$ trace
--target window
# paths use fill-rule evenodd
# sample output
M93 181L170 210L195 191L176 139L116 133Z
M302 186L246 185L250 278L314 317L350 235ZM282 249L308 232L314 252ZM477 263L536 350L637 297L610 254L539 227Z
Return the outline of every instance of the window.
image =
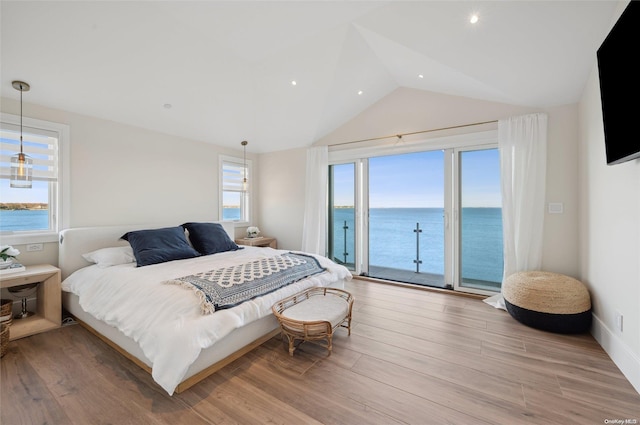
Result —
M246 160L246 169L242 158L238 158L221 156L219 161L220 177L220 210L219 215L222 221L246 222L250 222L250 200L252 169L250 160ZM245 177L247 183L244 184Z
M68 143L69 128L65 125L23 117L23 151L33 159L33 184L31 189L17 188L10 188L10 157L20 151L20 117L3 113L0 124L0 233L5 244L16 244L36 242L50 242L57 241L57 234L63 225L62 216L63 172L61 152L67 152L64 148Z

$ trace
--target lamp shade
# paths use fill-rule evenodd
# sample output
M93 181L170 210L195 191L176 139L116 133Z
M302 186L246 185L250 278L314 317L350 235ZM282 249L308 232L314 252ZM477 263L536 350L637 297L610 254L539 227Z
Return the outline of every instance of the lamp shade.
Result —
M10 166L10 188L24 188L28 189L32 188L32 182L33 160L23 152L23 99L22 101L23 92L30 90L30 84L17 80L12 82L12 87L20 92L20 152L11 157Z
M30 156L21 152L11 156L10 173L10 187L15 188L32 188L32 181L33 161Z

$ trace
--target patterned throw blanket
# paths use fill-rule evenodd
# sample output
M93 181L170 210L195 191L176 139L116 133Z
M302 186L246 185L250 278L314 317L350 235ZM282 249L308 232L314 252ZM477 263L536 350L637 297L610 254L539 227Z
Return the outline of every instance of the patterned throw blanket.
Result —
M200 299L202 314L209 314L221 309L229 308L249 300L276 290L282 287L310 276L324 272L326 269L321 266L316 259L311 256L297 253L286 253L274 257L266 258L234 266L207 271L167 281L167 283L177 284L194 290Z

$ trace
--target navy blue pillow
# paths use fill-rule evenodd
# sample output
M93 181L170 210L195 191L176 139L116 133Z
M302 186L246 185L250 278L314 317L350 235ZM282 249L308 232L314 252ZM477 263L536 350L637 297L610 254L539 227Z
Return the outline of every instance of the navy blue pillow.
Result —
M182 227L178 226L177 227L132 231L125 234L121 238L129 242L133 250L138 267L160 263L175 260L191 258L201 255L190 246L186 238Z
M217 253L242 249L230 239L227 233L219 223L186 223L182 225L189 233L189 239L196 250L202 255L209 255Z

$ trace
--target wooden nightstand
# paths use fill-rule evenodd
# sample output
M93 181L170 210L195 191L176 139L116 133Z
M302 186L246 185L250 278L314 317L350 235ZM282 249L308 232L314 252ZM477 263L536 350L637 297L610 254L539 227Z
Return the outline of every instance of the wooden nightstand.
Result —
M270 237L258 237L254 238L240 238L235 240L236 244L241 245L261 247L269 247L277 249L277 239Z
M30 317L22 319L13 319L10 330L10 340L13 340L57 328L61 326L62 311L61 302L61 274L59 268L49 265L34 265L32 266L26 266L26 270L9 274L0 275L0 282L1 288L6 288L33 283L39 283L37 290L37 303L36 314Z

